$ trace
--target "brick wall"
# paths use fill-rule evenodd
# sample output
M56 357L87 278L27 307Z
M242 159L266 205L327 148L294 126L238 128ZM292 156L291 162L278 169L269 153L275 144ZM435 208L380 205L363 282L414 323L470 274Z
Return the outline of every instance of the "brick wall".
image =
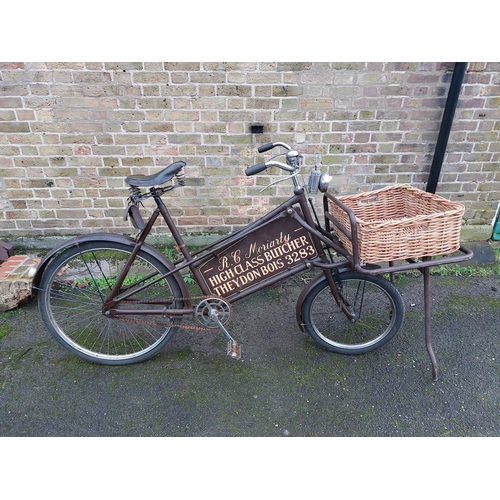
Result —
M171 196L167 203L182 229L189 232L225 232L253 220L290 193L289 183L260 192L261 188L275 179L276 172L247 178L243 169L263 159L255 149L262 143L281 140L290 143L304 153L307 166L318 165L335 176L335 188L341 193L350 193L404 181L425 189L454 63L337 63L333 62L163 63L45 63L0 63L0 239L71 235L101 230L133 234L132 227L121 219L128 193L123 178L132 173L152 173L176 160L186 160L187 187ZM500 117L500 63L469 63L458 105L437 193L466 204L464 239L488 239L500 199L499 143ZM250 134L250 126L263 124L264 134Z

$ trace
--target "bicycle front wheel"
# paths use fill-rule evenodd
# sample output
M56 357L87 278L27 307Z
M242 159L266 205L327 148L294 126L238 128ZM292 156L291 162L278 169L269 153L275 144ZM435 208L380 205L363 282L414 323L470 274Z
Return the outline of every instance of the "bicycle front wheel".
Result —
M140 251L128 272L120 293L133 291L147 284L152 283L143 290L133 294L118 305L118 309L136 310L137 314L106 316L103 306L131 254L132 249L129 245L113 242L91 241L69 248L58 255L49 264L42 277L39 293L39 311L48 330L59 343L72 353L88 361L110 365L121 365L139 362L150 358L160 351L175 333L180 318L167 319L168 308L182 309L181 291L176 279L170 276L153 283L155 279L167 273L168 269L165 265L144 251ZM157 314L143 315L140 310L163 311L165 317Z
M335 300L325 278L317 283L305 298L302 308L302 320L305 330L319 345L328 350L344 354L363 354L374 350L386 344L399 330L403 322L405 313L402 298L397 290L392 284L382 277L365 275L355 272L340 273L337 282L338 289L350 312L355 316L350 320L340 309Z

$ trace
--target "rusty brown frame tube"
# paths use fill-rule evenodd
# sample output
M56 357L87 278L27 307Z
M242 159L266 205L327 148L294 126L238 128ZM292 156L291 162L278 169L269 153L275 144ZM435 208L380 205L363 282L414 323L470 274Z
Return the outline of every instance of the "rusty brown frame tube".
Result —
M159 193L152 194L157 206L145 228L138 236L136 246L133 253L126 264L125 269L129 268L157 218L161 214L184 258L176 262L176 267L167 273L163 274L153 281L132 290L126 290L121 295L117 295L126 275L125 271L116 284L109 296L105 306L110 315L163 315L163 311L158 309L152 310L144 309L140 311L123 309L118 310L114 308L118 303L149 287L156 282L175 274L188 267L193 274L195 279L204 294L211 294L204 283L198 268L217 254L244 237L254 232L262 229L277 218L289 216L293 217L310 233L318 254L316 258L297 266L292 269L288 269L262 282L248 288L226 299L231 303L255 293L289 277L302 272L312 267L318 267L324 271L336 299L341 304L341 300L337 293L336 286L330 272L325 271L335 268L346 266L347 262L329 263L321 243L325 243L342 254L347 255L344 249L333 242L316 229L307 202L303 189L298 192L288 200L253 223L248 225L231 235L226 236L195 253L191 254L185 244L181 234L175 225ZM189 297L187 297L186 309L168 309L168 316L192 315L194 311L190 305ZM303 216L293 209L294 204L300 206Z

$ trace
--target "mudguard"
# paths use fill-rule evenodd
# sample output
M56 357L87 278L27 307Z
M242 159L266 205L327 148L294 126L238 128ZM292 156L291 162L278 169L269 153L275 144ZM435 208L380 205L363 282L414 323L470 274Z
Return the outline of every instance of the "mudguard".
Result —
M299 327L301 331L304 331L301 314L303 302L310 291L317 283L323 280L327 280L324 274L320 274L320 275L307 284L301 292L297 300L296 305L296 319Z
M47 266L54 257L62 251L74 246L90 241L110 241L123 244L132 247L136 246L136 241L132 238L123 235L108 233L96 233L86 235L78 236L70 239L53 248L41 261L37 268L32 282L31 295L36 297L42 276ZM149 244L143 243L140 249L164 264L170 270L175 270L174 264L169 260L159 251ZM178 274L173 274L181 290L183 297L188 297L189 295L186 285Z

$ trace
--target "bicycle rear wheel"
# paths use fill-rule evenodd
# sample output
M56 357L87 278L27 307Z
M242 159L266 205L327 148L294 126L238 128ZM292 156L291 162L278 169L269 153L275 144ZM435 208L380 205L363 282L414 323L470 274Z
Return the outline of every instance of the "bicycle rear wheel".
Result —
M302 308L302 321L305 330L319 345L328 350L344 354L363 354L374 350L386 344L399 331L404 319L404 304L398 291L392 284L382 277L365 275L355 272L345 272L338 275L337 286L349 309L355 315L352 321L341 311L332 294L329 286L325 278L318 282L311 290L305 299Z
M49 264L42 277L39 294L39 311L48 330L59 343L72 353L87 361L110 365L121 365L139 362L150 358L160 351L173 336L180 321L179 317L171 319L155 314L148 315L106 316L103 310L104 303L130 255L133 248L123 243L92 241L69 248L58 255ZM163 311L167 313L170 308L182 309L181 291L176 279L171 276L159 281L136 293L118 305L118 309ZM165 265L144 251L140 251L127 274L122 290L132 291L168 272Z

